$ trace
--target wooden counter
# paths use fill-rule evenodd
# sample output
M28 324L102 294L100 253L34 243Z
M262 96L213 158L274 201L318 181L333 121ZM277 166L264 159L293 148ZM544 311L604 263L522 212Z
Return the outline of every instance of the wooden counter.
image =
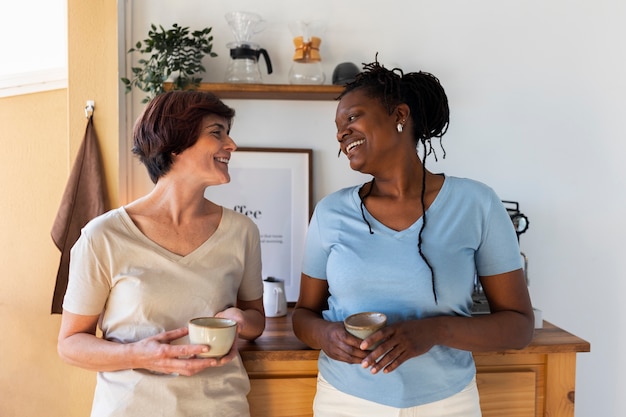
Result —
M591 351L589 343L545 321L542 329L536 329L532 342L524 349L474 354L477 370L477 382L480 393L483 417L574 417L576 353ZM249 397L252 417L299 417L312 416L312 403L316 387L318 350L310 349L293 335L290 315L280 318L267 318L265 333L255 342L239 341L242 359L251 379L251 391Z

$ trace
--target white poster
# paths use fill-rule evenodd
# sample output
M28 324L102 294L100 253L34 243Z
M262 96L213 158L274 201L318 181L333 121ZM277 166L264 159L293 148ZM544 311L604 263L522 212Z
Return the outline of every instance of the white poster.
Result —
M241 148L232 154L229 166L231 183L207 188L205 197L219 204L248 216L257 224L260 233L263 269L263 279L270 276L284 280L287 301L292 302L297 300L300 280L303 247L310 214L310 194L311 190L310 175L312 151L308 149L283 149Z

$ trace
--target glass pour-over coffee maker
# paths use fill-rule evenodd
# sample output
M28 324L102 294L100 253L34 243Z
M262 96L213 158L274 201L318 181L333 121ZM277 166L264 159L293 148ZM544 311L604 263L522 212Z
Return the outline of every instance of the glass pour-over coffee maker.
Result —
M228 65L226 75L226 82L233 83L262 83L261 72L258 65L259 57L262 55L266 62L268 75L272 73L272 65L267 51L255 43L251 41L252 36L263 30L265 21L257 14L248 12L239 11L227 13L225 17L233 32L236 40L225 45L230 49L230 55L231 59Z
M299 21L292 22L289 26L294 37L293 42L296 48L293 58L293 62L288 75L290 84L323 84L325 80L325 75L322 68L321 62L321 58L319 50L321 42L321 35L325 28L325 23L319 19L311 22Z

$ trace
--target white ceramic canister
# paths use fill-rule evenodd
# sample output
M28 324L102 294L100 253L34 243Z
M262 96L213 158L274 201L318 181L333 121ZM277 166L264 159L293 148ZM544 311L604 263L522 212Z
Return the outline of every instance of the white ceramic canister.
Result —
M287 315L287 304L284 286L284 280L273 277L267 277L263 282L264 288L263 301L266 317L279 317Z

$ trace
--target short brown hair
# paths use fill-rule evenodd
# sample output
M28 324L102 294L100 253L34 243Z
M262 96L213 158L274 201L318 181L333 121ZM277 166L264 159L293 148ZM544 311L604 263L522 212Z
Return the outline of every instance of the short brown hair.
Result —
M194 145L199 137L202 120L209 115L216 115L227 119L229 128L235 115L235 111L210 92L188 91L170 91L158 95L149 102L137 120L134 127L132 152L139 157L140 161L144 164L153 183L155 183L170 170L173 160L172 155L177 154Z

